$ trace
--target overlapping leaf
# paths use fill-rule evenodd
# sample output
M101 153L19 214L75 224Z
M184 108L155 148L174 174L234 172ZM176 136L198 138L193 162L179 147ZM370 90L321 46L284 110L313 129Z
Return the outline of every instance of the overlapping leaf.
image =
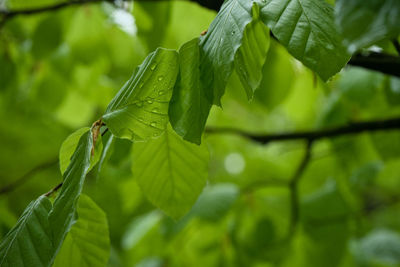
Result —
M201 143L201 137L212 103L207 97L205 85L201 79L200 66L200 51L198 38L196 38L183 45L179 51L179 60L180 72L174 89L169 108L169 115L171 124L176 132L186 140L199 144Z
M83 182L90 165L90 161L92 144L92 135L90 130L81 137L67 169L64 173L64 182L60 192L55 201L53 207L50 201L46 196L42 196L30 204L23 213L17 224L7 235L0 246L0 266L50 266L52 263L67 233L75 221L75 217L76 203L83 187Z
M317 73L322 79L326 80L335 74L346 64L350 57L342 44L341 36L337 33L334 23L333 9L329 4L322 0L260 0L261 8L261 18L271 30L276 38L286 47L291 54L305 65Z
M91 267L101 267L106 266L109 257L110 249L110 244L106 214L97 206L95 202L85 195L81 195L79 199L77 209L78 219L67 235L53 266L54 267L70 266Z
M130 79L122 88L110 103L103 118L108 127L114 135L121 138L125 138L137 141L143 141L153 137L157 137L164 132L168 119L168 104L172 94L172 90L175 83L178 72L178 66L177 64L178 56L176 51L159 48L148 56L144 61L135 71Z
M72 157L69 165L63 176L64 180L61 190L54 202L53 207L49 215L50 227L50 231L52 232L53 242L56 246L57 252L67 233L75 221L75 213L77 201L81 192L87 171L89 170L90 165L91 151L93 142L92 137L92 132L88 130L80 139L78 145Z
M253 5L252 11L253 21L247 25L244 31L241 46L235 56L235 69L247 94L248 99L252 99L254 92L260 85L262 78L262 68L265 62L270 43L270 37L268 28L260 21L260 10L258 5Z
M204 144L200 146L195 145L184 141L169 127L167 131L159 138L135 144L133 150L133 164L132 168L133 174L142 190L150 201L161 209L168 215L176 219L184 215L192 206L201 192L206 182L208 171L208 152Z
M234 57L241 44L243 36L243 32L247 24L251 22L252 18L251 14L252 2L245 0L227 0L222 6L217 16L212 23L206 35L200 37L200 44L202 51L201 62L200 64L201 78L205 84L207 96L212 103L220 105L220 99L224 93L226 85L233 69Z

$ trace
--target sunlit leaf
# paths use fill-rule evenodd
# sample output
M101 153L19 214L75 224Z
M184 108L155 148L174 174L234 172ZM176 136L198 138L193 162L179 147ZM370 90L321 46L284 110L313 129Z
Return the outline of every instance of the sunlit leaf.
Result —
M112 133L116 136L121 138L125 138L137 141L142 141L159 136L164 132L168 119L168 105L178 72L178 66L177 64L178 56L176 51L159 48L148 56L144 61L135 71L131 78L122 88L110 103L103 117L103 119Z
M133 159L132 172L143 192L150 201L170 216L177 219L189 211L204 187L207 178L208 170L208 151L204 144L199 146L184 141L169 127L167 131L160 137L146 142L136 143L133 148Z
M78 218L75 224L71 228L55 260L53 267L85 266L90 267L101 267L106 265L108 261L110 250L110 244L107 221L106 215L97 204L86 195L81 195L78 202L77 211Z

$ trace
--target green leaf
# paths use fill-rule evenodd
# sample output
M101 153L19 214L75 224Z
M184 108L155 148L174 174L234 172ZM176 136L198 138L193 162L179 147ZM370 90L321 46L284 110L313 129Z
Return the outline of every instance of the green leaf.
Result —
M184 139L197 144L201 144L201 138L212 104L206 96L205 86L201 78L200 69L200 56L199 39L196 38L184 44L179 50L179 61L180 71L174 88L173 93L169 107L169 116L171 124L176 132L184 138Z
M102 267L107 265L110 252L110 244L107 220L106 215L98 205L86 195L81 195L79 199L77 209L78 219L67 235L54 263L53 267L72 266Z
M350 1L342 0L337 0L335 8L335 19L339 30L345 38L344 41L348 46L348 50L352 53L361 48L367 47L385 39L396 38L400 33L400 1L396 0L354 0Z
M208 152L205 145L198 146L184 141L169 127L167 131L159 138L140 143L136 143L133 148L133 164L132 168L133 174L146 197L168 215L176 219L181 217L190 210L205 185L208 173Z
M53 256L55 249L52 242L52 236L48 219L48 215L52 207L50 200L44 196L40 196L39 198L29 204L23 213L15 226L5 237L0 246L0 266L8 266L12 267L21 266L49 266Z
M79 129L70 135L66 139L61 146L59 154L60 168L62 175L66 170L69 164L70 164L71 158L77 147L80 139L86 132L90 131L90 127L84 127ZM103 147L101 135L99 135L95 147L95 153L93 157L91 157L91 164L89 170L99 161L102 154Z
M258 5L253 5L252 11L253 21L246 26L243 35L242 44L235 56L235 69L245 90L249 100L252 99L254 92L260 85L262 78L262 68L265 62L270 44L270 36L268 28L260 21L260 10Z
M80 129L79 129L67 137L63 143L62 143L59 154L59 158L60 170L62 174L65 172L70 162L72 156L78 145L79 141L83 134L84 134L90 130L90 128L88 127L84 127Z
M200 37L200 45L202 49L201 64L200 63L201 78L205 84L204 85L209 101L220 106L220 100L224 93L226 85L232 72L234 65L233 65L236 52L240 47L246 25L250 23L252 19L251 14L252 2L245 0L229 0L224 2L217 16L210 26L208 31L204 36Z
M53 242L56 246L60 246L65 237L65 236L75 221L75 215L76 205L84 183L85 178L90 166L91 151L93 143L91 130L81 136L77 147L71 159L71 161L67 169L63 175L64 182L60 192L55 200L52 211L49 213L50 228L53 238Z
M315 72L323 79L326 80L335 74L346 64L350 57L347 53L342 43L341 37L337 32L334 24L333 9L329 4L322 0L261 0L261 18L271 30L280 43L284 45L293 56Z
M168 104L172 94L172 90L178 73L178 56L177 51L159 48L155 52L151 53L135 71L130 79L122 88L110 103L103 117L104 122L113 134L118 137L138 141L142 141L159 136L164 132L168 121Z

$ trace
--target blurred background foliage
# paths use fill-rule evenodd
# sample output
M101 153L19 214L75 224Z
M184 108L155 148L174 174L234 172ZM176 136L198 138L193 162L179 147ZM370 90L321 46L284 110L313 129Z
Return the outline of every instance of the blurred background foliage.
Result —
M205 134L204 140L210 151L209 179L207 186L190 212L179 221L173 221L151 205L142 194L131 173L133 147L130 141L116 140L111 144L111 153L100 171L95 167L88 176L84 191L105 211L108 222L111 244L110 266L357 266L400 266L400 131L382 131L315 141L310 161L299 183L299 219L293 231L289 184L305 152L304 141L283 141L260 145L234 134ZM76 6L30 16L18 16L7 21L0 30L0 239L7 233L30 201L59 183L61 177L58 162L58 152L62 142L70 133L98 119L111 99L149 52L160 46L175 49L208 28L216 13L187 1L151 2L105 3ZM337 126L352 122L400 116L400 80L361 68L347 67L326 83L317 79L315 75L292 57L280 44L272 40L262 83L253 100L249 102L237 76L232 76L222 103L224 108L213 107L207 125L215 127L231 127L257 133L274 133ZM36 7L56 3L56 0L9 0L0 4L11 9ZM393 54L393 48L383 41L379 49Z

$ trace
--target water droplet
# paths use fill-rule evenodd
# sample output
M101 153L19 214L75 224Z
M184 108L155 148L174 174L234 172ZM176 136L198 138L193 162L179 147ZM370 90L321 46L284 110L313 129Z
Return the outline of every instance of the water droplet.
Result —
M158 137L160 135L158 133L154 133L153 136L154 137Z
M154 108L153 107L152 112L157 113L159 112L159 109L158 108Z
M140 108L141 106L142 108L143 104L142 102L138 102L137 101L136 106Z
M144 84L142 81L139 85L139 88L142 88Z
M157 65L155 62L150 68L152 71L155 70L155 69Z
M162 81L164 77L163 76L159 76L158 79L158 81Z
M149 124L153 127L155 127L157 123L156 122L152 122Z
M162 95L166 93L165 92L164 90L160 90L158 93L158 95Z
M143 121L145 120L141 117L139 117L138 120L142 122Z
M147 103L150 104L154 103L153 102L153 100L151 99L147 99Z
M233 31L232 30L231 35L234 35L235 33L235 31Z

